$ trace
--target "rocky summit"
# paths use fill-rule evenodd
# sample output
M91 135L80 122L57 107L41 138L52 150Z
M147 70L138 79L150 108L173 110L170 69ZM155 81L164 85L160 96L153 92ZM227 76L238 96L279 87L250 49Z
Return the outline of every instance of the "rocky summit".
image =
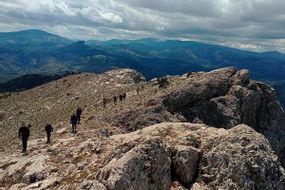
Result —
M285 112L277 100L273 88L264 83L250 80L249 71L232 68L225 68L209 72L187 73L181 76L170 76L146 81L143 76L135 71L127 69L115 70L99 75L86 73L69 76L24 92L0 94L1 151L0 156L0 185L2 189L55 189L126 190L219 190L280 190L285 189L285 135ZM32 125L27 154L21 154L20 143L17 138L19 125L24 121ZM70 116L78 106L83 108L82 120L77 134L71 134ZM50 122L54 128L51 144L46 144L44 128L46 122ZM126 93L126 99L120 99L119 95ZM102 103L105 98L105 107Z

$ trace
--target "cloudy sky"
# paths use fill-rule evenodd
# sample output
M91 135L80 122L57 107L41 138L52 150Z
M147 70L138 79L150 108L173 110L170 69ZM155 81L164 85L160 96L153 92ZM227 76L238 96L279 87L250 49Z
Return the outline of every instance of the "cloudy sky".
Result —
M26 29L42 29L66 37L74 39L95 39L99 40L114 39L127 39L150 38L170 39L193 40L224 45L257 51L274 50L285 52L285 0L0 0L0 31L12 31Z

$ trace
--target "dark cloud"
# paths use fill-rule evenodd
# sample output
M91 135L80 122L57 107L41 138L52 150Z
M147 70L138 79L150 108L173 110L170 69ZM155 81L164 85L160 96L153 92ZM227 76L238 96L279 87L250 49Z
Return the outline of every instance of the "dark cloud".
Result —
M83 39L100 39L123 38L132 39L150 37L167 39L171 38L195 40L221 44L239 48L244 48L258 51L271 50L277 50L285 52L285 5L284 0L218 0L214 1L210 0L154 0L150 1L138 0L126 0L122 1L114 0L46 0L42 1L36 0L1 0L0 5L0 27L2 31L18 30L32 28L38 28L59 34L70 38Z

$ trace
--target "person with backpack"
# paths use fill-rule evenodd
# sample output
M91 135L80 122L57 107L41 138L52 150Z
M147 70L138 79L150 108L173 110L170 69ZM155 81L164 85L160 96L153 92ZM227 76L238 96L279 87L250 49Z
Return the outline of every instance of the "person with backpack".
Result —
M115 96L114 95L113 100L113 101L116 106L117 102L117 97Z
M80 123L82 111L82 108L80 107L78 107L76 111L76 114L78 121L77 121L79 125Z
M104 110L106 107L107 99L105 98L103 98L103 106Z
M72 132L73 134L77 133L77 125L78 119L76 115L76 113L75 113L71 116L70 121L70 122L72 126Z
M27 145L28 139L30 135L30 131L28 126L23 122L22 121L21 127L19 129L19 139L23 140L22 141L22 145L23 149L22 148L22 153L27 153Z
M120 103L122 100L122 95L120 93L119 97Z
M125 94L127 93L123 93L122 95L124 101L125 100L127 95Z
M51 124L47 123L45 127L45 129L47 136L47 142L45 143L49 144L50 142L51 133L53 132L53 128Z

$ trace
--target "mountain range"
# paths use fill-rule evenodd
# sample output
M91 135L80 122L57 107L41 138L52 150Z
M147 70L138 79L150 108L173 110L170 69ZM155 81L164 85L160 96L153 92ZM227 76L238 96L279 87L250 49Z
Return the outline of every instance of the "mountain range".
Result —
M249 69L253 79L269 82L275 85L281 98L285 94L284 90L285 70L285 54L278 52L268 52L260 53L242 50L216 45L205 44L201 42L169 40L165 41L154 39L128 40L120 40L98 41L94 40L86 41L75 41L56 35L39 30L26 30L24 31L0 33L0 83L21 75L30 74L53 74L64 73L67 71L101 73L116 68L129 68L137 70L149 79L166 75L178 75L186 72L207 71L222 67L233 66L239 69ZM284 100L281 100L284 106Z

